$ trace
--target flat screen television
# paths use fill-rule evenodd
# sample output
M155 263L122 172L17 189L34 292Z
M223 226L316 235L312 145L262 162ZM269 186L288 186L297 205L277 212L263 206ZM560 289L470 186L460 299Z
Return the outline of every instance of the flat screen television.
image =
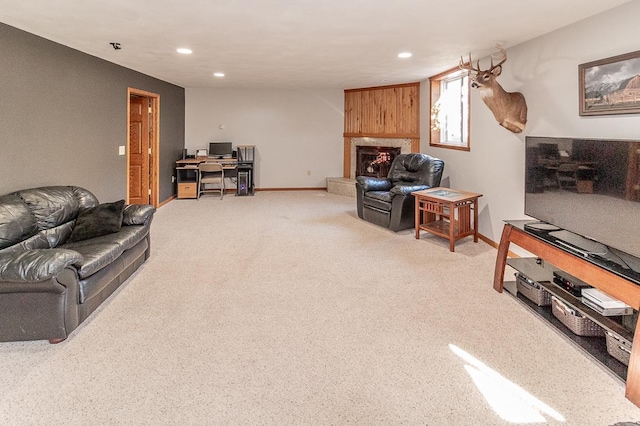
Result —
M534 230L547 231L550 237L585 256L592 256L616 263L625 269L640 273L640 141L632 140L588 139L527 136L525 158L525 214L540 221L540 225L532 224Z
M208 156L215 158L231 158L233 151L231 142L210 142L209 147Z

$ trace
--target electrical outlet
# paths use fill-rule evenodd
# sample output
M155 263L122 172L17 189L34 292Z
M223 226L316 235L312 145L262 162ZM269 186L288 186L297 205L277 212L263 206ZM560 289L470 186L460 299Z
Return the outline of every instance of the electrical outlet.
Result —
M125 146L119 146L119 155L121 156L125 155Z
M171 182L174 183L175 181L175 176L172 175L171 178Z
M311 171L309 170L307 170L307 176L311 176Z

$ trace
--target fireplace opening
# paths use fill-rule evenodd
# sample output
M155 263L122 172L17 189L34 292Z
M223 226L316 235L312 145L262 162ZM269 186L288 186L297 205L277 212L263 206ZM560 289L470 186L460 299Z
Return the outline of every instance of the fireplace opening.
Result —
M383 177L387 177L391 165L395 157L402 152L400 147L361 146L356 146L356 176Z

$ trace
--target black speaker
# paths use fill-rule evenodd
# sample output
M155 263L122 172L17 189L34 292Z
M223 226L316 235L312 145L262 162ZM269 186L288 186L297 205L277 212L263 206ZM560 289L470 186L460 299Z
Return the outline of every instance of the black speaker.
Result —
M187 148L183 149L182 154L182 158L183 160L186 159L188 154L187 153L187 149L185 149Z
M232 158L237 158L237 150L233 150L232 153Z

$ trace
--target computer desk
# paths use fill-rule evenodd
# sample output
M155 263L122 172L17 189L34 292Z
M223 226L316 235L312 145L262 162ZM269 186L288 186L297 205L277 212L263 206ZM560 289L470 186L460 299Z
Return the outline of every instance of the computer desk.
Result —
M223 158L201 157L196 158L189 158L178 160L176 162L176 167L196 167L197 169L198 164L207 162L210 163L218 163L222 164L225 170L232 170L237 168L238 162L236 158Z
M198 169L198 165L205 162L222 164L224 170L225 178L232 178L237 176L237 172L238 162L236 158L224 158L199 157L195 158L189 158L178 160L176 162L177 194L177 198L197 198L198 190L198 180L199 176Z

